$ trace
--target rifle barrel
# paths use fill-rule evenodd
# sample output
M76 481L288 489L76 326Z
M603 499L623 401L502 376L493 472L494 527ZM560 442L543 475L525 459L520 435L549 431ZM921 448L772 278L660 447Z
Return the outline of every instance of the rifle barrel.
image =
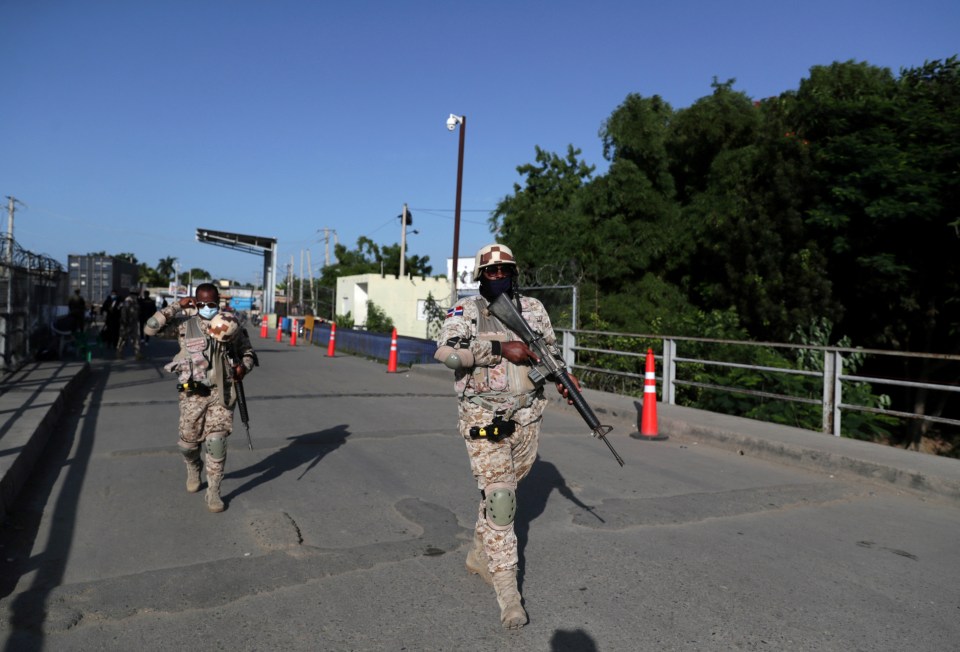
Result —
M237 392L237 401L243 425L245 426L249 449L253 450L252 440L249 425L249 418L243 385L241 381L234 381Z

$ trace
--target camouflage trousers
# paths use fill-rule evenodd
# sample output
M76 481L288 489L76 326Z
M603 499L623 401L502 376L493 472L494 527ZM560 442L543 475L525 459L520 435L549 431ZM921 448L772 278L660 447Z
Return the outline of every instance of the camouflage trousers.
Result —
M225 407L220 403L220 389L212 386L210 396L202 396L185 392L179 393L179 448L189 459L188 453L199 450L203 441L209 438L218 436L226 440L232 430L233 410ZM204 463L207 476L223 476L225 459L215 460L204 454Z
M459 401L459 431L465 442L473 474L481 491L493 483L507 483L515 489L520 481L527 476L536 458L542 415L547 401L541 399L529 407L518 410L511 419L517 423L516 431L509 437L498 442L470 438L469 431L471 427L488 425L493 421L494 413L466 400ZM506 529L494 529L486 519L485 502L481 497L475 529L476 534L483 543L490 572L517 569L518 555L517 539L513 524Z
M116 349L117 355L122 355L126 347L127 343L132 341L133 350L135 355L139 355L141 351L140 344L140 336L138 324L126 324L121 322L119 329L119 335Z

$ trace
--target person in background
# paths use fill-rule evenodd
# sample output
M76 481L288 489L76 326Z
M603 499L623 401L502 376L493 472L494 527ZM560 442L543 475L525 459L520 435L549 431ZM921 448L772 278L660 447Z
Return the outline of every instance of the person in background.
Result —
M86 302L79 288L75 288L73 296L68 299L68 313L71 317L74 324L73 328L74 332L83 330L85 325L86 306Z
M206 505L210 512L222 512L225 508L220 492L227 454L227 439L232 431L234 409L237 398L235 383L239 382L257 365L257 359L247 334L234 314L220 311L219 291L214 284L206 283L196 286L196 297L185 297L158 311L147 320L144 333L152 336L170 324L176 324L180 351L164 369L178 375L179 407L179 447L185 461L187 473L186 490L192 493L198 492L201 486L200 469L205 469L207 478ZM201 446L204 454L201 462Z
M116 348L116 359L123 359L127 343L131 342L136 360L142 360L140 341L140 330L138 292L137 288L132 288L129 294L120 302L119 313L118 336Z
M155 313L157 309L155 301L150 296L149 290L143 289L142 296L138 299L139 309L139 333L141 344L145 346L149 343L150 336L144 333L144 328L147 320Z
M118 342L120 318L120 300L118 291L114 289L103 303L100 311L104 318L104 325L101 332L101 337L104 343L110 348L115 349Z

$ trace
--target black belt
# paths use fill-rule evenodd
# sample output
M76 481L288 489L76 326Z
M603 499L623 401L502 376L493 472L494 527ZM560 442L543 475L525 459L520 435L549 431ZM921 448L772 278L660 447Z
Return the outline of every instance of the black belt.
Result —
M210 393L210 387L197 381L188 381L177 384L178 391L182 393L185 392L191 395L208 396Z
M469 434L472 439L485 439L492 442L498 442L510 436L515 432L516 422L509 420L504 421L500 415L495 415L492 423L485 426L474 426L470 428Z

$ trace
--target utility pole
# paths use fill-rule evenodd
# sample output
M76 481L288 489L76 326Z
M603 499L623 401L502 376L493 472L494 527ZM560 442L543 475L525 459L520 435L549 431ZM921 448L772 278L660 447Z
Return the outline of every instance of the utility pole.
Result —
M322 230L324 234L325 250L325 260L324 265L325 267L330 265L330 235L332 232L334 244L339 244L336 230L331 229L327 227L318 230L318 234Z
M303 282L304 276L303 272L304 260L304 251L305 250L301 249L300 258L300 269L299 278L300 280L299 285L298 302L302 308L303 305Z
M317 308L314 287L314 279L312 269L310 249L306 249L307 261L307 269L309 274L310 288L310 304L314 315L317 315Z
M8 215L7 238L5 244L5 254L4 258L6 263L12 267L13 262L14 236L14 216L17 202L25 206L23 203L12 196L6 196L8 203Z
M399 268L399 277L402 279L405 275L405 249L406 231L408 216L407 204L404 202L401 216L401 242Z

